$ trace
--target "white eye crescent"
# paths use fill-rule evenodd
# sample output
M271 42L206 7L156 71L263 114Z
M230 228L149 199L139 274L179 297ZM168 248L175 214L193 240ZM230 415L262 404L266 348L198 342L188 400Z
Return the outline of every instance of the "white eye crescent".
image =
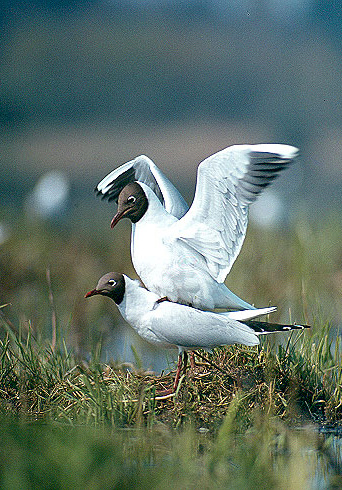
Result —
M116 281L114 279L110 279L109 281L108 279L108 284L111 286L115 286L116 285Z
M127 200L128 203L132 204L136 202L136 197L132 195L128 197Z

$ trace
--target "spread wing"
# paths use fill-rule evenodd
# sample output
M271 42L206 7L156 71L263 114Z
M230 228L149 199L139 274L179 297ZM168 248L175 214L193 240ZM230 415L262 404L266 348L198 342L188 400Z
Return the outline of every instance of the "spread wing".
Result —
M143 182L151 188L168 212L178 218L181 218L187 211L189 207L179 192L174 186L148 156L141 155L117 168L110 173L99 183L95 189L97 195L101 195L103 199L114 200L117 202L118 196L122 189L129 183L136 181Z
M171 240L177 239L181 240L190 248L197 251L205 258L210 274L219 282L223 282L240 251L245 237L248 220L248 210L249 206L265 188L272 182L279 172L288 166L298 154L298 149L291 146L278 144L260 144L256 145L235 145L227 148L209 157L200 164L198 168L196 190L193 203L186 215L173 225L170 229L167 238Z

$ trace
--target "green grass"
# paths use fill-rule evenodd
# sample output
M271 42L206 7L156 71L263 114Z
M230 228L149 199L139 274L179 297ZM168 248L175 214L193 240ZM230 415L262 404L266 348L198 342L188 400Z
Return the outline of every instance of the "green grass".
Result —
M177 398L157 400L158 391L172 386L173 372L155 376L140 369L130 372L120 363L104 363L101 359L101 338L107 335L107 323L102 319L110 314L114 325L118 315L113 304L107 301L86 302L82 295L96 284L98 277L109 270L118 270L133 275L126 248L116 263L109 251L118 243L97 243L96 233L70 236L66 230L58 233L52 228L26 226L1 248L0 261L1 284L0 333L0 487L6 489L47 488L56 489L169 488L292 489L315 488L323 478L325 488L341 488L340 450L333 434L326 436L317 431L319 427L340 427L342 415L342 386L341 345L338 331L341 245L337 238L342 226L334 215L315 228L307 224L282 233L250 231L237 265L229 278L229 285L236 284L235 292L258 305L277 304L280 310L272 319L282 321L304 321L312 325L312 330L264 339L260 347L234 346L216 349L208 358L213 365L196 356L196 368L182 379Z
M235 346L219 348L208 358L210 363L195 355L196 366L181 380L181 387L176 398L158 400L158 391L171 387L174 372L159 376L137 372L129 372L119 364L106 364L100 361L99 351L95 351L89 361L80 361L69 351L62 339L54 351L47 343L43 344L34 340L30 334L24 339L16 335L6 326L8 333L0 343L1 350L0 363L0 409L2 413L34 420L45 420L73 425L86 423L95 426L109 425L120 427L152 425L156 420L178 428L188 422L198 427L203 426L215 435L236 393L243 394L243 402L240 407L240 414L247 428L254 409L276 416L292 424L313 421L323 424L339 422L342 415L342 373L339 341L334 343L334 353L328 328L310 338L304 332L293 334L286 344L273 348L266 342L257 347Z
M24 340L8 330L1 346L0 373L0 417L2 425L0 474L1 488L71 488L194 488L203 487L251 489L261 485L265 488L310 488L316 472L327 482L341 484L338 455L332 453L333 436L325 438L311 424L328 425L341 419L341 384L334 383L341 378L341 369L331 353L328 330L312 338L300 334L294 335L287 345L278 347L278 351L266 344L257 348L238 346L217 349L211 358L219 370L197 358L195 372L184 377L177 398L156 401L156 389L172 385L172 374L156 377L142 373L128 373L116 366L100 363L97 351L87 363L77 361L61 342L53 353L48 343L40 344L29 335Z

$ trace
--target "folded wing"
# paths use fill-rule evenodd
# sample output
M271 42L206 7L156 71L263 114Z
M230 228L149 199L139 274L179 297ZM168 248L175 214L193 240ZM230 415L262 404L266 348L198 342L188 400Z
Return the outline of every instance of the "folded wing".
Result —
M150 332L161 342L188 349L202 348L206 350L210 350L214 347L236 343L241 343L247 345L259 345L259 340L253 329L240 322L226 316L222 316L216 313L210 312L204 312L196 309L184 310L180 316L171 305L171 309L167 304L161 311L166 311L167 323L165 320L165 315L158 317L158 308L155 312L155 318L150 322L149 327Z

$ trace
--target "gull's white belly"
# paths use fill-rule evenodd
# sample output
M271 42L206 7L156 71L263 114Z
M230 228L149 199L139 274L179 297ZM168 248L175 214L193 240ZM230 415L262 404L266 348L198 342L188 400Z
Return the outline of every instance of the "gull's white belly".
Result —
M203 268L205 261L199 254L193 252L187 253L186 247L179 240L170 245L164 243L157 228L145 226L142 233L136 229L132 236L132 260L136 271L147 288L161 297L167 296L171 301L180 302L188 304L198 305L203 302L203 296L208 296L210 285L213 281L211 277Z
M131 252L133 264L137 273L147 288L161 298L166 296L170 301L191 305L200 309L212 309L216 308L235 309L252 309L254 307L235 295L223 284L216 281L210 274L205 258L198 252L179 239L168 239L167 226L171 226L177 219L169 216L167 224L163 220L163 225L149 222L138 223L132 227L132 237Z

